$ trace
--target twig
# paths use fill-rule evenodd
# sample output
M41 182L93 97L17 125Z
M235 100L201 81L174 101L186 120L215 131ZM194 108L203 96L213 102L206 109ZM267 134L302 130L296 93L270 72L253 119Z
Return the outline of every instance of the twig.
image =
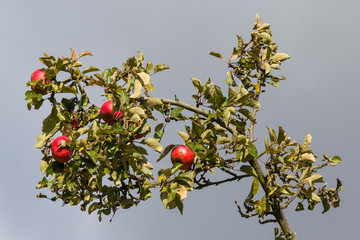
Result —
M242 217L247 218L248 218L259 215L259 214L258 212L254 212L249 214L244 214L246 213L242 212L241 208L238 204L236 200L235 203L238 209L238 211Z
M286 202L281 206L281 209L284 209L288 207L290 203L294 201L300 193L301 191L301 187L302 189L303 184L299 184L301 185L297 184L299 185L298 187L298 191Z
M219 181L213 182L207 181L207 183L203 184L196 183L199 185L193 189L201 189L209 186L216 185L216 186L221 184L224 183L234 181L238 180L237 181L241 180L241 179L246 177L250 177L250 175L243 175L239 176L234 176L234 177Z
M276 223L278 221L275 219L271 219L263 220L263 222L260 218L259 221L260 224L272 223Z
M188 110L199 114L208 118L210 113L210 111L202 109L186 103L175 100L153 97L141 97L136 99L140 102L146 102L151 99L160 99L162 103L166 104L170 104L176 106L182 107ZM222 127L228 130L233 135L235 144L237 143L238 139L238 132L234 128L230 126L225 124L224 120L220 118L214 118L215 123L216 122Z

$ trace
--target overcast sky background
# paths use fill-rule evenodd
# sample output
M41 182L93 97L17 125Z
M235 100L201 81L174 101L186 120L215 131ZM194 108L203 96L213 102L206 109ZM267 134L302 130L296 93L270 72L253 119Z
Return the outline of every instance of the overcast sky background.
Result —
M193 103L190 97L194 92L190 79L195 76L204 82L208 76L218 85L223 85L228 70L223 62L207 54L213 50L229 57L233 48L237 43L236 34L241 34L247 41L257 12L264 22L271 23L273 39L279 46L279 51L288 53L292 57L282 67L282 72L287 78L278 89L272 87L262 99L256 134L259 139L258 145L262 147L267 125L275 129L281 124L292 139L302 142L307 131L313 136L313 149L320 157L324 151L330 156L339 155L344 160L341 165L321 172L331 187L335 186L337 176L342 180L345 188L341 193L341 207L322 215L321 204L313 211L295 212L292 204L286 212L290 223L300 239L348 239L358 235L359 221L359 189L358 178L360 166L358 157L360 129L359 96L359 42L360 2L355 0L334 1L312 0L293 1L287 0L257 0L249 1L231 0L171 1L145 0L129 1L91 0L34 1L2 0L0 4L0 62L2 114L0 120L1 152L0 239L12 240L109 239L174 239L273 239L274 224L260 225L256 219L244 219L237 213L234 200L242 201L248 193L251 183L246 181L190 192L186 200L183 217L177 210L165 210L155 190L152 199L128 210L119 210L111 224L106 216L100 224L95 213L90 216L78 206L61 207L61 203L36 198L36 184L42 177L40 170L41 152L33 147L40 132L43 119L49 114L50 108L46 107L38 111L28 111L24 99L25 85L33 71L43 66L38 59L44 52L58 57L70 55L70 47L79 52L88 50L95 56L82 59L84 66L94 65L102 69L120 65L129 57L135 55L137 50L142 50L146 60L155 64L166 63L172 68L154 76L155 96L173 98L175 93L182 101ZM182 143L174 128L165 139L166 143ZM160 166L169 167L169 159L160 161Z

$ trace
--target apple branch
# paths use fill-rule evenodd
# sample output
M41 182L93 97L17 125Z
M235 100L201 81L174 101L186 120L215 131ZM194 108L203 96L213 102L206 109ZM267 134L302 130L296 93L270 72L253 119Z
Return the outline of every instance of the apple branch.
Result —
M281 206L279 202L275 200L271 202L271 207L273 211L272 213L275 218L277 223L278 223L285 234L287 237L288 235L290 240L297 240L296 234L291 228L285 215L283 209L288 205ZM249 161L250 165L254 168L257 174L260 183L266 195L268 194L268 186L266 182L266 177L260 164L259 165L258 157L255 157ZM252 121L250 124L249 137L250 141L254 141L254 125L255 125ZM253 113L255 117L257 110L257 109L253 108ZM294 198L286 204L290 204L295 198Z
M164 98L150 97L141 97L137 99L140 102L146 102L150 100L151 99L160 99L162 103L181 107L190 111L196 113L205 117L209 117L210 111L196 107L192 105L182 102L174 100ZM235 145L238 140L238 133L235 129L230 126L227 126L224 121L220 118L215 118L214 121L216 122L222 127L226 129L233 134Z

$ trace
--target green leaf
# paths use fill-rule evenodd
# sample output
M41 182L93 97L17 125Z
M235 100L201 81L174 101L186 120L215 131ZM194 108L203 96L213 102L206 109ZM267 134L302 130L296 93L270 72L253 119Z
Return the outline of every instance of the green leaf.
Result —
M275 130L274 130L269 127L267 127L269 134L271 143L275 143L277 139Z
M146 73L150 74L153 69L153 64L151 62L147 62L146 69Z
M87 150L85 151L86 153L95 165L96 165L98 161L102 162L106 160L108 160L101 154L99 154L95 151L91 150Z
M238 99L239 95L238 91L233 88L229 86L228 93L228 98L230 102L236 101Z
M241 103L242 105L247 106L253 108L258 108L260 107L260 103L256 100L249 94L247 94L243 95L244 91L242 90L243 93L241 93L242 97L237 100L237 103Z
M323 214L329 210L330 210L330 205L327 198L326 197L322 197L324 198L321 198L322 204L324 209L323 210L322 214Z
M181 107L176 107L172 109L171 112L170 116L173 117L178 117L183 110L185 109Z
M176 199L174 200L176 204L176 206L182 215L183 213L183 205L182 201L178 198L174 198Z
M248 165L243 165L240 167L240 171L241 171L248 174L249 175L256 177L257 177L257 176L256 172L254 168Z
M155 73L171 68L169 66L165 64L160 64L162 65L156 65L154 69L154 73Z
M321 199L317 194L313 193L311 195L311 199L317 203L321 202Z
M258 29L258 30L263 29L265 30L269 28L270 26L270 24L269 23L265 23L261 25Z
M162 123L158 124L155 128L154 140L155 139L156 139L160 141L163 136L165 131L164 130L164 125L165 124Z
M106 78L105 78L101 75L97 73L95 73L94 76L104 84L106 83Z
M258 193L259 187L259 182L257 178L255 177L254 176L253 181L250 192L247 197L245 201L248 202L252 200L254 196Z
M74 206L79 204L81 200L80 196L75 196L77 195L74 196L70 198L70 202L69 203Z
M331 162L337 164L342 162L342 159L338 156L333 156L330 160Z
M96 162L94 162L94 159L90 158L81 158L82 162L84 162L86 167L91 174L95 172L97 168Z
M216 141L216 145L230 143L230 140L226 137L219 137Z
M50 164L51 158L43 157L40 164L40 168L43 175L45 173Z
M78 104L79 108L83 108L87 106L89 103L89 99L84 90L79 83L78 85L77 85L81 93L81 95L80 100Z
M88 209L88 214L90 214L97 209L99 209L99 207L100 207L98 202L95 202L91 204Z
M247 109L243 108L238 110L240 111L239 112L250 120L250 121L255 122L256 122L256 119L254 114Z
M158 152L162 152L163 148L159 141L155 139L151 138L147 138L145 141L145 145L146 145Z
M52 109L51 113L48 117L44 119L42 129L43 133L39 135L37 139L37 143L35 145L36 148L40 148L44 146L47 140L52 136L59 130L61 125L61 121L65 120L64 116L61 113L61 108L58 106L54 106Z
M164 149L159 158L158 160L157 158L157 162L158 162L166 156L176 145L177 144L171 144L169 145Z
M248 147L248 150L250 154L254 157L257 157L258 156L258 152L255 145L254 144L250 144Z
M200 80L196 78L192 78L191 81L192 79L192 83L197 90L197 91L201 93L203 91L203 87Z
M96 67L92 66L89 67L82 72L84 74L97 71L99 71L101 70Z
M304 207L302 203L300 202L298 202L298 204L295 210L296 211L300 211L304 210Z
M145 164L142 164L139 166L138 167L140 171L141 172L148 178L149 178L153 179L153 175L150 169L152 169L152 165L149 163Z
M280 125L279 128L277 140L277 142L279 145L284 141L286 137L286 133Z
M133 200L129 199L126 199L122 201L121 204L121 208L123 209L127 209L133 206L134 204Z
M209 54L215 57L223 59L222 55L221 54L217 52L211 51Z

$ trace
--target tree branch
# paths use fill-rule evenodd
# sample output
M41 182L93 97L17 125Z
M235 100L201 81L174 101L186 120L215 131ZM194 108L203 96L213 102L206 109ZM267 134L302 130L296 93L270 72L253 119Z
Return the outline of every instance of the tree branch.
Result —
M182 107L188 110L199 114L203 116L208 117L210 113L210 111L202 109L186 103L174 100L162 98L152 97L141 97L137 99L137 100L141 102L146 102L151 99L160 99L162 103L166 104L170 104L176 106Z
M195 187L193 188L195 189L201 189L212 185L216 185L216 186L221 184L224 183L234 181L238 180L237 181L241 180L241 179L246 177L250 177L250 175L241 175L239 176L235 176L231 178L225 179L220 181L212 182L209 181L203 184L199 184L198 182L195 183L199 186Z
M182 102L174 100L164 98L150 97L141 97L136 99L140 102L146 102L150 100L151 99L160 99L162 103L181 107L198 114L208 118L209 117L210 111L196 107L192 105ZM234 138L234 144L236 144L238 140L238 133L235 129L230 126L227 126L224 121L220 118L214 118L215 123L216 122L222 127L226 129L230 132L231 132Z

